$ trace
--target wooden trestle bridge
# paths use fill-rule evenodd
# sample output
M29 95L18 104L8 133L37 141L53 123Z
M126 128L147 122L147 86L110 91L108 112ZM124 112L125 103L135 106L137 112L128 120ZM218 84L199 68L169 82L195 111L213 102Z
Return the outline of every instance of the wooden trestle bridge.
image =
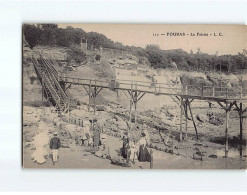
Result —
M71 96L68 89L73 85L78 85L83 87L89 96L88 109L92 106L95 114L96 110L96 105L95 100L98 94L104 89L108 89L116 91L121 90L129 94L130 102L130 125L132 120L132 114L134 111L134 116L136 120L137 103L145 94L164 95L171 97L180 107L180 142L183 138L183 124L182 126L183 115L185 118L185 132L187 137L187 130L188 110L194 125L197 140L198 138L197 128L192 113L191 104L193 100L199 100L218 103L220 107L224 109L226 118L225 127L225 156L228 157L228 142L229 120L229 116L231 109L235 106L239 114L240 122L240 133L239 138L240 156L242 156L243 130L243 114L247 109L245 106L247 102L247 90L240 86L237 88L226 88L211 86L183 85L179 86L175 86L163 83L153 82L148 82L129 80L105 80L65 77L60 77L54 67L58 65L56 61L52 59L44 59L40 54L39 58L32 56L32 61L36 72L42 86L42 97L44 96L56 109L59 115L67 112L76 106L75 100ZM91 102L93 99L93 105Z

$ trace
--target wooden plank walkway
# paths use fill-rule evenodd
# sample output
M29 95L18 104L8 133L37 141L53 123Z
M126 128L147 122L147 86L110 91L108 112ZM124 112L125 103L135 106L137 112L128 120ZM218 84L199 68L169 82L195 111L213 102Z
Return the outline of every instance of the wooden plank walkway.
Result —
M232 89L233 88L226 88L210 86L203 86L189 85L178 87L180 86L171 85L163 83L156 83L139 81L131 80L116 80L108 81L104 80L88 79L77 78L67 77L60 77L62 82L71 84L76 85L81 85L90 87L114 89L115 90L124 90L128 91L132 90L134 92L147 93L157 95L179 96L186 99L195 99L208 101L225 102L230 102L237 101L240 103L247 103L247 92L242 89L241 87Z

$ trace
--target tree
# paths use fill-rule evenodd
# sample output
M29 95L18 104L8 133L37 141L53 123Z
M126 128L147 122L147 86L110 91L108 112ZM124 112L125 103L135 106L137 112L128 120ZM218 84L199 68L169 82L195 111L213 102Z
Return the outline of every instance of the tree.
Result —
M37 29L35 25L24 24L23 27L23 31L25 38L29 45L31 49L36 46L39 41L40 37L41 33L40 35L40 30L38 28Z

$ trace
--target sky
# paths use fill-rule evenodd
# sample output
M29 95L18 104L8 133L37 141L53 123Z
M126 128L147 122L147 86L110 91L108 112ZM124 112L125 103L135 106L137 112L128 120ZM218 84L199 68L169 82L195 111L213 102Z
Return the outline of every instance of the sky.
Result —
M161 49L165 50L174 49L182 49L188 52L190 52L192 49L195 53L199 47L202 53L215 54L218 50L218 55L231 54L236 54L243 51L243 49L247 49L247 27L242 25L191 25L147 24L58 24L58 27L65 28L67 26L71 26L76 28L80 28L87 32L96 32L101 33L105 35L112 40L116 42L120 42L125 45L133 46L146 47L147 44L152 44L159 45ZM200 33L206 34L209 36L200 36L199 37ZM184 32L185 36L178 36L183 34ZM191 33L195 35L196 36L191 36ZM158 36L154 36L154 34L158 34Z

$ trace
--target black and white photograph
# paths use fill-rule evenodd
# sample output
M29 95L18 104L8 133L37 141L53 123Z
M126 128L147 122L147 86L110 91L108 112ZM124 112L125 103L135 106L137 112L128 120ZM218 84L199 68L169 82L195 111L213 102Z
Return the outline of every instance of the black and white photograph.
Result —
M245 25L165 24L70 23L23 23L22 28L22 163L23 169L135 169L141 171L140 169L246 169L246 155L247 65L247 29Z

